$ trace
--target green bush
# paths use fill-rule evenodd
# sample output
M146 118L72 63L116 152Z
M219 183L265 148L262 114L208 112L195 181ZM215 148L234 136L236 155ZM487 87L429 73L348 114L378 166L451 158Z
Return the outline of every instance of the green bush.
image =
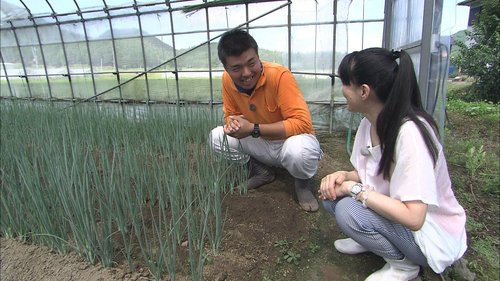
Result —
M463 73L467 74L475 79L473 86L470 92L474 101L483 100L491 101L496 103L500 101L500 94L497 82L500 75L499 57L500 49L499 23L500 13L498 0L486 0L481 2L483 5L477 21L473 25L472 29L466 31L466 40L455 42L460 51L457 56L452 57L452 63L459 67Z

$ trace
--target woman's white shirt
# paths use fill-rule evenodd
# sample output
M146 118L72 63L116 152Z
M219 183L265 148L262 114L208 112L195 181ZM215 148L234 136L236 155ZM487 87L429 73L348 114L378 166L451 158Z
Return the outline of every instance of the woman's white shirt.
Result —
M381 156L380 146L372 146L370 135L370 129L371 125L367 118L363 118L358 128L351 157L351 162L357 171L363 184L371 185L379 192L402 201L410 201L419 200L428 205L427 215L423 227L419 230L413 232L416 242L428 260L429 265L435 272L440 273L446 268L462 256L467 248L467 241L465 229L465 223L466 217L465 212L456 199L453 192L445 158L441 145L436 137L432 134L439 152L437 161L434 163L421 134L416 124L412 121L407 121L401 126L396 143L394 158L389 181L383 179L383 174L378 174L378 166ZM421 119L429 131L434 132L425 120Z

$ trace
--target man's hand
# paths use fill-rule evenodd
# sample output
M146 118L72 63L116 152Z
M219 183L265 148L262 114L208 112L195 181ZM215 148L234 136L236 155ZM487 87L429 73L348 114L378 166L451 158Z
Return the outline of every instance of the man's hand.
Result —
M230 136L233 137L240 139L246 137L250 135L253 129L253 123L249 122L244 116L245 115L240 115L236 116L229 116L229 123L225 124L223 128L225 133Z

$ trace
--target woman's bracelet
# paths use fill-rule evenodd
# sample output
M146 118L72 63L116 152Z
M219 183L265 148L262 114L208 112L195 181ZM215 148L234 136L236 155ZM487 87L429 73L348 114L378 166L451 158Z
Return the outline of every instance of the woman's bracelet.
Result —
M366 185L364 186L363 187L362 192L360 194L359 198L362 203L363 207L366 208L367 208L367 206L366 204L368 200L370 191L372 191L375 189L372 186Z

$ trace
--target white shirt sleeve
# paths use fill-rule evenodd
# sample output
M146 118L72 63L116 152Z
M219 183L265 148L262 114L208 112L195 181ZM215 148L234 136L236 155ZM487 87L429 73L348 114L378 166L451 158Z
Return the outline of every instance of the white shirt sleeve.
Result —
M438 199L435 175L435 164L432 157L416 124L411 121L407 121L402 125L397 139L394 158L394 164L390 184L390 196L397 199L404 201L420 200L426 204L438 206Z

